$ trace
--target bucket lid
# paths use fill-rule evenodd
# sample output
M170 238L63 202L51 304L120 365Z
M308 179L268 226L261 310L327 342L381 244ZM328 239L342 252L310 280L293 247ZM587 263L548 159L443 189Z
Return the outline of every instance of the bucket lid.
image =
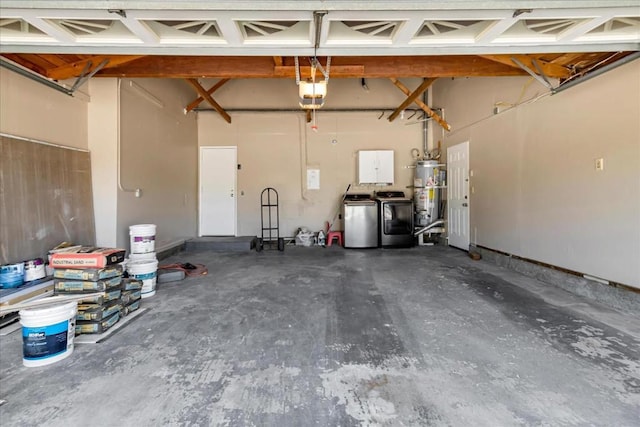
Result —
M24 264L25 268L29 268L35 266L43 265L44 263L43 259L41 258L34 258L36 259L28 260L24 261Z
M132 225L129 227L130 229L143 228L150 228L154 229L156 228L156 224L138 224L136 225Z
M0 274L7 273L9 273L17 271L23 271L24 267L24 262L20 262L18 263L0 265Z
M20 310L19 312L20 316L28 315L37 316L44 316L53 314L64 311L73 309L77 309L77 301L72 301L67 303L52 303L47 305L26 309Z

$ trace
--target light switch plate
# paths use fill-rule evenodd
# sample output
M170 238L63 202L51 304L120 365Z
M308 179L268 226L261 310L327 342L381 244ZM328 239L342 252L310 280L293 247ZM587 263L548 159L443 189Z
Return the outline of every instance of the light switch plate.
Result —
M604 160L603 158L599 158L595 160L595 168L597 171L601 171L604 170Z

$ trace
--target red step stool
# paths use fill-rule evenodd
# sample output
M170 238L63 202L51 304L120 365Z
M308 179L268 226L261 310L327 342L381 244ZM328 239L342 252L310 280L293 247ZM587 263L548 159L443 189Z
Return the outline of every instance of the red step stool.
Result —
M338 239L338 244L343 247L343 235L342 231L331 231L330 229L331 225L327 222L326 223L327 235L326 239L327 243L327 246L331 246L333 242L334 239Z

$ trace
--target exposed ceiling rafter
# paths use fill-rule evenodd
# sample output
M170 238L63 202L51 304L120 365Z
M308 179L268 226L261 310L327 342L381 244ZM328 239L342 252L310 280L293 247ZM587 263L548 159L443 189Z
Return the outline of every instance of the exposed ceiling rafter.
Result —
M418 99L414 99L413 103L414 102L431 118L447 131L451 131L451 126L441 117L422 101ZM397 79L395 78L390 78L393 84L401 90L405 95L410 96L411 92L408 88Z
M407 97L405 101L390 115L388 119L390 122L394 121L397 116L411 104L429 87L438 79L434 78L425 78L421 84L411 93Z
M103 67L101 67L102 70L123 65L142 57L138 55L134 56L124 56L120 55L112 56L107 56L97 55L86 59L84 59L53 68L46 71L46 76L55 80L62 80L75 77L80 77L82 71L87 64L96 63L102 63L106 61ZM88 71L94 71L93 68ZM94 70L97 72L101 70Z
M521 68L512 61L513 57L523 64L530 68L534 67L533 63L536 61L544 73L549 77L561 79L565 79L569 77L571 73L571 70L564 66L551 62L536 59L534 55L480 55L484 58L514 67Z
M190 78L185 80L209 103L223 118L226 122L230 124L232 120L228 113L220 106L202 86L195 78Z
M640 11L635 0L610 0L605 6L596 1L541 0L537 2L499 1L479 4L469 1L443 3L432 1L375 2L361 1L208 2L203 0L173 2L170 9L162 0L147 0L143 2L60 2L5 0L0 11L0 56L42 76L55 80L68 80L94 71L96 77L163 78L195 79L276 78L295 78L295 68L291 62L294 57L332 57L332 78L394 78L508 76L536 75L568 82L608 65L612 57L617 61L640 50ZM107 58L108 64L98 71L85 65L102 63ZM302 77L309 77L312 67L302 67Z
M185 107L184 112L187 113L191 111L197 107L201 102L205 100L204 97L200 96ZM220 80L209 89L206 92L210 95L212 94L220 88L231 79L226 78Z

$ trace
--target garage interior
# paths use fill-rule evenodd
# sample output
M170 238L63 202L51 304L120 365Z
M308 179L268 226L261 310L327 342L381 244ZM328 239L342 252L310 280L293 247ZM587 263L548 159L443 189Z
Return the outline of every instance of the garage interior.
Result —
M157 294L142 301L145 311L100 343L78 345L67 359L37 368L22 366L22 335L18 332L0 335L0 419L3 425L156 425L638 425L640 409L640 113L640 9L635 1L591 1L389 2L292 1L196 2L148 1L2 1L0 13L0 265L41 257L61 242L129 249L130 225L157 224L156 250L161 263L206 264L209 274L159 285ZM443 173L431 229L412 238L410 248L295 245L300 230L346 231L343 206L344 193L380 194L394 190L414 201L418 163L433 160ZM265 229L263 189L277 189L278 233L286 243L284 250L254 250ZM381 182L362 180L361 152L392 152L392 179ZM208 162L223 152L231 156L231 172ZM309 84L323 93L305 99L299 92ZM209 192L222 193L227 211ZM216 188L226 178L234 188Z

